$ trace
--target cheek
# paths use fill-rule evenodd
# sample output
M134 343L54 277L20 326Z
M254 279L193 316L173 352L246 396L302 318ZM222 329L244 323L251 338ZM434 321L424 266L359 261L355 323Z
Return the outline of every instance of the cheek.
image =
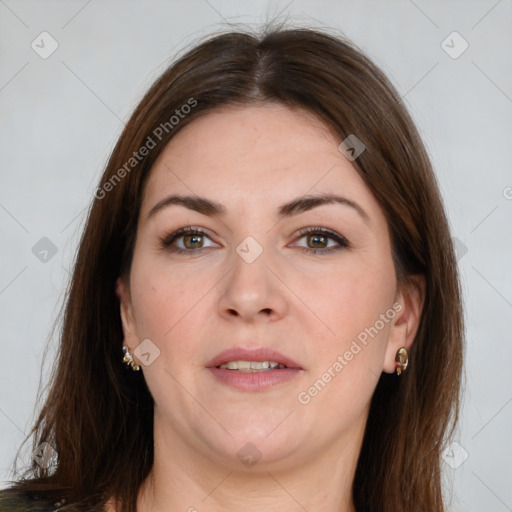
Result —
M153 337L157 340L164 340L182 324L186 324L186 318L195 304L205 292L206 284L199 286L200 282L188 279L178 273L161 272L154 266L148 271L140 274L135 273L133 283L133 303L136 314L136 321L140 336Z
M304 302L323 320L326 325L324 332L326 340L332 339L335 343L342 343L356 336L366 328L372 326L392 305L395 292L395 278L392 260L373 263L355 258L328 275L316 278L301 276L301 295L305 298Z
M314 286L310 279L303 278L302 289L305 290L309 287L316 292L309 298L312 308L329 328L315 327L317 333L315 356L315 363L310 376L311 395L307 393L327 415L333 414L334 422L341 407L347 416L361 414L371 397L382 371L390 327L394 314L392 307L395 294L395 273L391 257L374 258L364 253L361 257L347 258L346 264L330 274L328 279L318 280L318 285Z
M336 336L324 336L325 347L315 376L319 389L317 405L335 422L341 412L351 418L363 413L373 393L381 374L384 360L391 323L396 313L392 308L395 295L395 272L391 254L381 253L381 258L364 255L359 259L352 260L331 280L332 284L327 298L322 302L326 319Z
M305 388L301 390L303 394L299 398L300 403L310 402L311 410L322 417L323 425L337 425L337 429L343 429L352 424L365 412L382 372L393 309L394 285L393 274L361 272L354 272L343 275L329 287L329 293L317 296L314 303L319 309L319 315L332 332L323 329L323 335L318 337L314 354L315 362L309 373ZM327 288L320 290L326 292Z
M219 279L211 269L192 269L193 265L184 266L170 263L164 260L156 261L141 257L138 259L134 258L132 269L132 297L137 329L140 340L150 338L159 348L166 367L175 367L177 360L187 360L191 362L198 360L198 345L206 336L211 325L214 306L211 302L215 286ZM180 373L183 367L178 364Z

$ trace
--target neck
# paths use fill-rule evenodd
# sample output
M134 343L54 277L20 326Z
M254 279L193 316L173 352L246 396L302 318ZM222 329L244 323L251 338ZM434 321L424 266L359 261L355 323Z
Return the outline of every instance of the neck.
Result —
M246 512L261 511L263 505L269 511L301 512L319 510L323 512L355 512L352 496L352 485L364 430L364 422L359 425L355 432L348 433L329 445L325 450L302 454L302 460L265 462L260 461L246 468L238 460L221 464L205 451L200 453L197 446L190 446L165 432L162 425L155 422L155 453L153 468L139 490L137 512L173 512L177 511L198 512L203 510L228 512L242 509Z

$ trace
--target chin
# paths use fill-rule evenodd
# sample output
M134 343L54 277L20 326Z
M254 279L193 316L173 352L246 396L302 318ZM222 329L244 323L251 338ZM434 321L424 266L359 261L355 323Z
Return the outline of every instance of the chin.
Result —
M296 466L299 453L296 447L290 444L289 438L286 443L282 440L268 438L264 439L235 437L228 442L226 446L216 446L216 450L218 454L215 459L216 463L219 462L231 470L250 470L254 473L256 471L268 471L284 469ZM221 454L218 450L222 450Z

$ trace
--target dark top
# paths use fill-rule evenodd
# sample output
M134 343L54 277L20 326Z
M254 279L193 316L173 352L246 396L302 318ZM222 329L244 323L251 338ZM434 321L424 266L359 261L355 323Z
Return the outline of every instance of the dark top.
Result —
M61 510L68 512L73 512L73 508L64 508L65 504L64 500L50 504L36 497L28 495L12 489L0 489L0 512L52 512Z

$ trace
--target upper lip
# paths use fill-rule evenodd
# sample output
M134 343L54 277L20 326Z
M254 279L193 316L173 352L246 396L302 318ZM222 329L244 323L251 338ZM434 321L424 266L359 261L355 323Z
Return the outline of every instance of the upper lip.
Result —
M268 347L264 347L253 349L247 349L239 347L235 347L223 351L218 354L205 365L209 368L217 367L230 361L274 361L284 365L290 368L296 368L303 369L300 365L288 357L275 350Z

